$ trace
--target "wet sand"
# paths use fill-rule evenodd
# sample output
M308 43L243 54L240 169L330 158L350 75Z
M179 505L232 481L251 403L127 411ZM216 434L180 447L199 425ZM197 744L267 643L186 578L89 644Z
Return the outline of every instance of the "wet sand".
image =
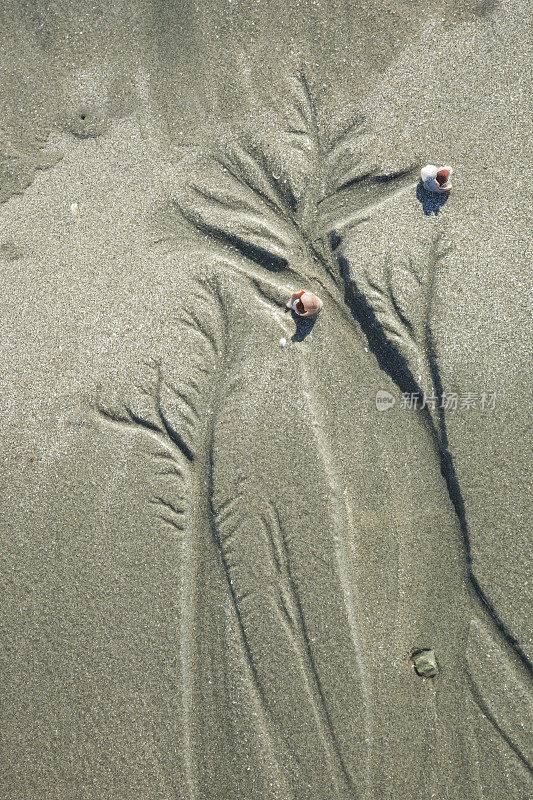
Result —
M13 1L3 12L4 101L0 115L0 244L3 338L2 668L4 685L2 794L14 800L73 798L287 799L519 798L531 797L529 531L531 454L528 446L531 292L527 237L527 16L525 3L427 4L421 19L407 3L210 3L197 10L193 4L143 3L91 11L72 3L22 9ZM353 183L315 211L307 198L326 192L325 157L352 122L355 135L346 156ZM392 270L395 298L412 334L431 330L430 359L418 360L418 349L391 349L384 265ZM417 186L417 170L427 162L452 164L454 188L446 204L431 204ZM283 309L288 293L304 282L325 301L315 325L305 327ZM420 370L423 391L458 395L444 417L405 407ZM301 249L336 229L336 254L315 260ZM412 654L428 647L436 654L437 676L421 677L413 669ZM412 274L432 278L428 316ZM376 410L376 392L387 391L396 402L387 412Z

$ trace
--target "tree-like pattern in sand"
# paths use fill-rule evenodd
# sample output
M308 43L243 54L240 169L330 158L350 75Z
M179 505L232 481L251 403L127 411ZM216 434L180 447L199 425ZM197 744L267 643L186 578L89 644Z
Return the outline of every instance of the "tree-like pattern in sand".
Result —
M427 218L414 200L420 165L408 155L388 152L358 114L332 135L320 119L313 93L302 71L288 77L283 100L254 94L238 128L215 131L211 148L191 148L175 169L172 215L198 266L192 279L185 281L171 332L176 358L147 362L143 381L112 403L103 391L98 410L110 424L139 426L158 441L157 461L170 479L152 499L153 509L181 540L181 615L178 634L181 670L182 739L177 749L186 779L183 798L289 798L310 800L435 797L489 798L475 734L486 725L515 797L527 798L531 760L526 720L532 709L523 701L529 663L473 574L465 512L447 441L431 321L435 271L449 250L442 216ZM372 413L371 402L379 390L438 398L414 416L393 408L386 416ZM291 292L304 287L316 293L325 304L317 320L298 321L284 307ZM379 220L401 209L405 247L390 249ZM414 673L411 654L428 646L435 649L439 673L432 679ZM515 694L517 703L503 701L503 692ZM373 486L364 468L371 462Z

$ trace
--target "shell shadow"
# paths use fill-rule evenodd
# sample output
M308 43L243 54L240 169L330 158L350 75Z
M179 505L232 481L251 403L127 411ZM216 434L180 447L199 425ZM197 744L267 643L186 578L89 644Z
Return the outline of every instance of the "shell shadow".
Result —
M421 204L425 215L429 216L432 214L438 215L441 207L447 202L450 193L439 194L428 192L424 187L422 182L420 181L417 186L416 194L417 198Z
M292 317L297 326L295 332L291 338L291 342L301 342L311 333L316 321L316 317L303 318L297 315L294 311L290 311ZM286 312L290 312L288 308Z

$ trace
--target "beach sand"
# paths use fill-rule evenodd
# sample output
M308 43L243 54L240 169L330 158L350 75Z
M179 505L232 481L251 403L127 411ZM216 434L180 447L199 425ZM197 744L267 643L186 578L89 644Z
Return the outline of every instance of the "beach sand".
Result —
M372 2L168 2L20 4L12 0L2 10L2 106L0 112L0 272L2 279L2 564L1 661L3 694L1 795L12 800L294 800L517 799L532 797L531 746L530 448L531 298L529 219L528 8L524 2L444 3ZM316 209L306 197L323 196L333 141L356 119L354 138L336 169L356 171ZM452 192L443 205L430 200L416 183L425 163L453 165ZM314 325L303 325L283 308L292 289L309 288L325 301ZM458 399L442 415L408 407L412 387ZM299 235L324 215L320 244L333 241L335 256L310 257L319 240ZM430 678L416 674L412 654L433 649L439 671ZM379 390L395 401L385 412L375 408Z

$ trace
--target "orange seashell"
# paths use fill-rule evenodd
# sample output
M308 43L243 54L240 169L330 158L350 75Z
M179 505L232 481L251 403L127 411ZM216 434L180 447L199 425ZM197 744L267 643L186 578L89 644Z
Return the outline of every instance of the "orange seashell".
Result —
M450 168L441 168L436 174L435 179L440 188L444 188L447 183L449 178L452 171Z
M443 167L438 167L430 164L421 169L421 179L425 188L429 191L442 194L450 191L452 187L450 177L453 172L452 168L447 166Z
M310 317L318 314L324 304L316 295L309 291L305 290L300 290L292 294L290 299L287 304L287 308L293 310L298 316L305 317Z

